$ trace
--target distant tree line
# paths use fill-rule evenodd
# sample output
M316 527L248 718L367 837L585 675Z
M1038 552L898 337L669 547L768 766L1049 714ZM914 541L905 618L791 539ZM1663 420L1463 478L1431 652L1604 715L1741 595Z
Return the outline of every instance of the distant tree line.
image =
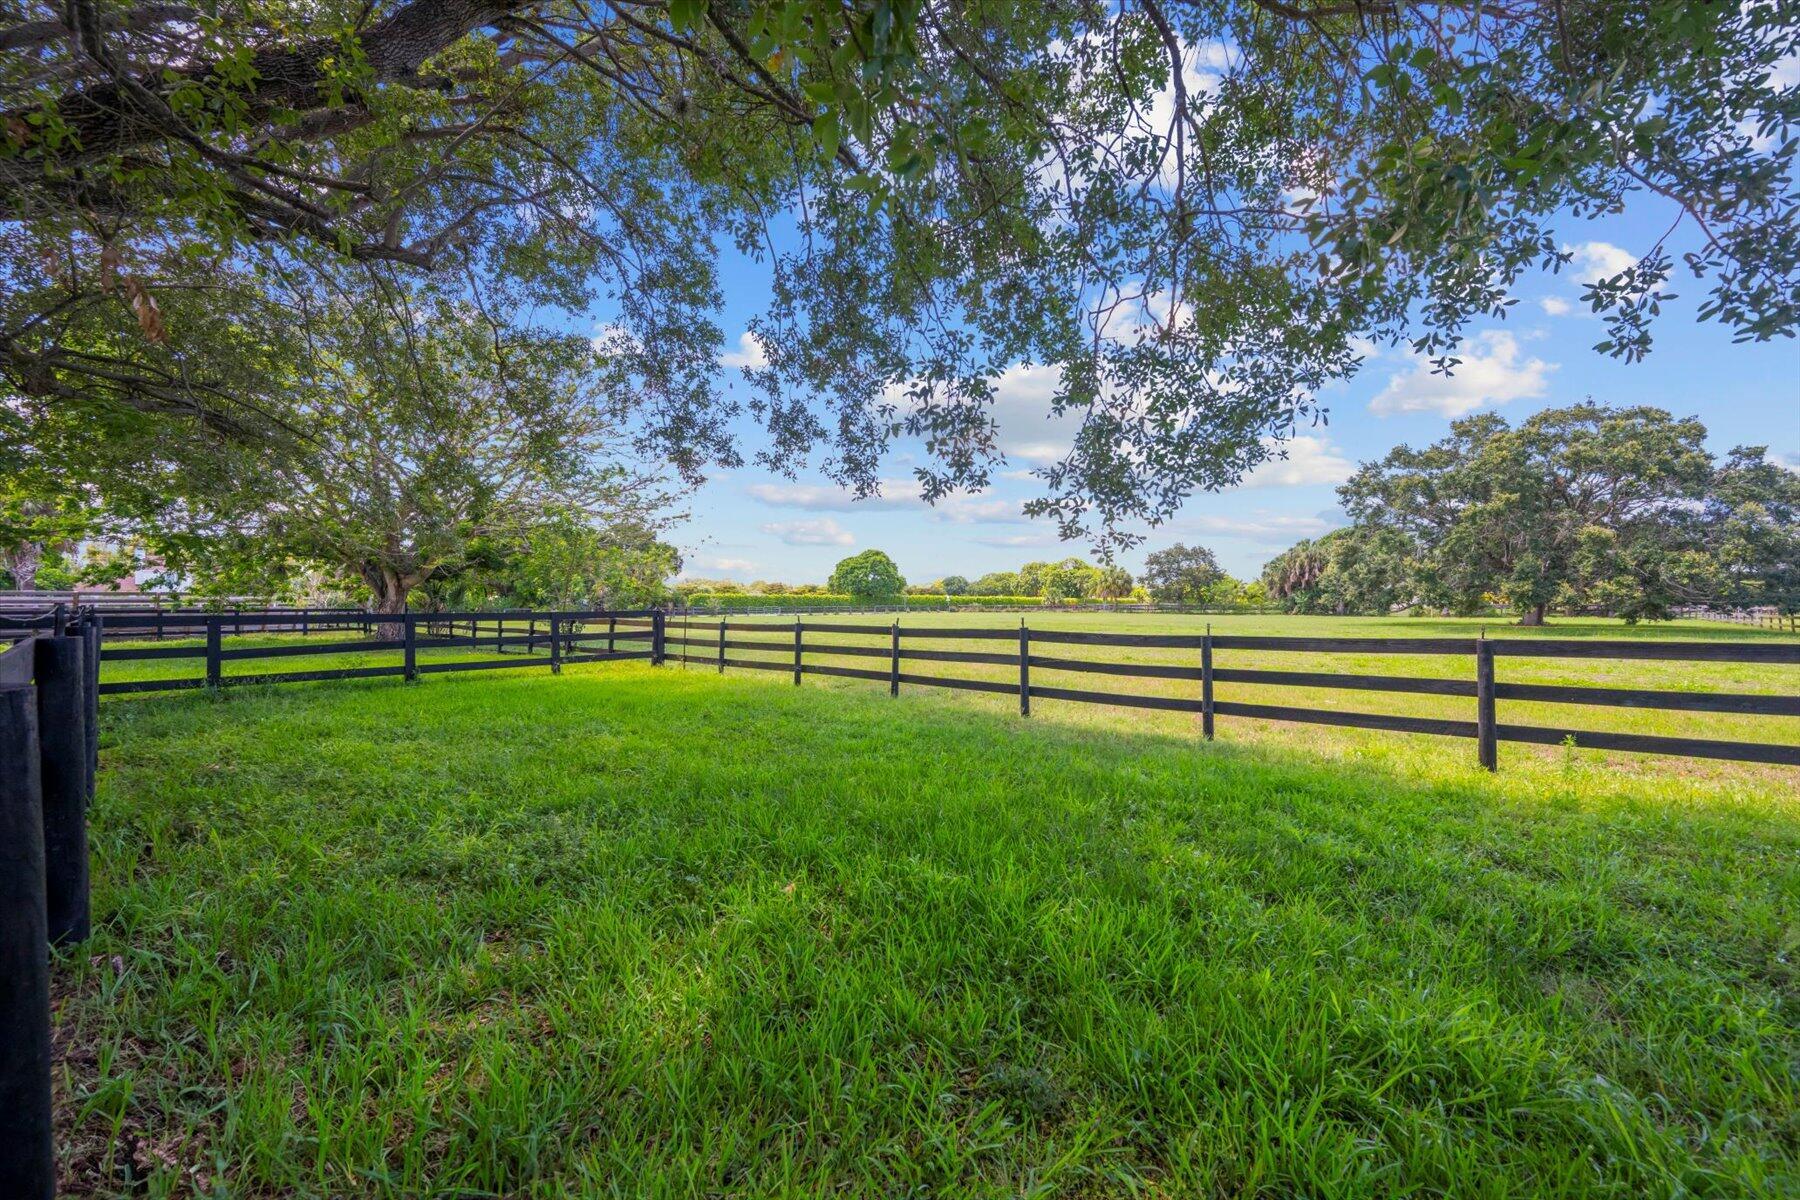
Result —
M1147 555L1144 570L1136 577L1117 564L1091 563L1075 557L1026 563L1016 570L991 572L972 580L952 573L925 584L908 584L888 554L873 549L842 560L825 584L691 579L682 581L675 587L680 598L747 595L790 597L850 596L869 601L889 600L902 595L1008 599L1056 604L1078 602L1150 602L1220 608L1261 607L1269 601L1261 582L1242 583L1223 572L1211 550L1179 544Z
M1130 573L1115 564L1096 564L1071 556L1058 561L1038 561L1026 563L1017 570L989 572L971 581L956 575L947 576L920 590L925 594L1034 597L1053 603L1084 600L1120 601L1133 599L1135 594L1142 595Z
M1703 423L1649 407L1613 407L1588 403L1536 413L1515 427L1493 413L1453 421L1449 436L1420 450L1402 446L1362 468L1338 492L1353 525L1291 547L1266 565L1261 579L1271 596L1295 612L1381 613L1414 606L1465 614L1499 607L1519 613L1523 624L1541 624L1551 611L1614 615L1629 621L1667 619L1678 605L1772 606L1783 612L1800 611L1800 473L1770 459L1765 446L1739 446L1717 459L1706 449Z

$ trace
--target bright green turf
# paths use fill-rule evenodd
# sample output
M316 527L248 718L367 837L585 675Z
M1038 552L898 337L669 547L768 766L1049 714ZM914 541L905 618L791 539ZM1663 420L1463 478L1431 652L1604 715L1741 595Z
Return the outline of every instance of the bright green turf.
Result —
M233 1195L1457 1196L1771 1196L1799 1192L1800 809L1790 773L1693 775L1683 763L1625 773L1598 757L1516 751L1497 778L1473 770L1467 743L1377 734L1199 744L1191 723L1060 704L1023 723L1001 699L816 683L633 663L392 682L303 685L107 702L102 792L94 813L97 937L58 969L65 1155L71 1188L130 1195L129 1159L152 1172L148 1194L227 1185Z

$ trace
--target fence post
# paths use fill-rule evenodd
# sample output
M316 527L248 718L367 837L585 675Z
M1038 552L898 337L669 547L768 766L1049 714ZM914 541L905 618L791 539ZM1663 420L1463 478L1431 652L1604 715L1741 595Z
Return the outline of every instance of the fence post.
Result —
M1204 738L1209 741L1214 739L1215 726L1213 656L1212 635L1208 624L1202 641L1202 724Z
M51 944L85 941L90 932L86 816L88 801L87 788L86 677L82 637L55 636L35 639L34 656L46 888L47 933Z
M417 679L416 652L416 616L410 610L402 614L403 622L403 679L411 683Z
M1497 771L1497 738L1495 704L1495 679L1493 650L1484 633L1477 639L1476 658L1477 718L1478 757L1481 766L1490 771Z
M558 615L553 613L549 617L549 633L551 650L550 661L551 670L553 675L560 675L562 663L561 624Z
M204 617L206 633L206 651L205 655L206 675L206 687L211 688L221 687L222 677L221 642L223 617L215 614L210 614Z
M45 872L36 700L32 686L0 687L0 1149L0 1195L31 1200L49 1200L55 1191L55 1161L52 1137L51 1060Z
M1023 618L1020 620L1018 649L1019 683L1019 697L1020 713L1022 717L1030 717L1030 688L1029 679L1030 645L1029 631Z
M609 615L608 620L607 653L610 655L615 653L616 616Z
M85 655L86 678L84 686L86 718L87 750L86 793L91 802L96 793L98 758L98 696L103 640L103 616L96 610L90 610L85 619L86 644Z
M725 669L726 647L726 619L722 617L719 623L718 632L717 665L718 672L722 674Z
M164 616L161 597L158 597L155 603L156 610L155 617L156 631L155 638L158 642L164 639Z
M900 675L900 628L897 620L892 623L891 634L890 680L890 696L897 697L899 693Z
M658 666L663 665L665 657L665 615L661 609L656 609L653 614L652 664Z
M535 654L536 620L535 613L529 617L528 627L527 646L527 655L531 656Z
M794 631L793 658L793 682L796 687L802 683L803 624L800 618L796 616Z

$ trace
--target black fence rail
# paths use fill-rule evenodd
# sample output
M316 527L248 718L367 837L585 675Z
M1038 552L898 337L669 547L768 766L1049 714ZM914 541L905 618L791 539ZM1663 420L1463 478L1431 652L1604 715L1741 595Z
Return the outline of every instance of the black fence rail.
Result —
M367 630L380 617L358 609L303 609L227 607L223 608L95 608L83 605L78 610L100 620L104 637L116 640L157 640L190 638L204 635L209 621L219 621L229 634L331 632L340 629L345 621ZM0 635L54 627L70 618L78 607L59 602L39 609L20 607L0 609Z
M1670 642L1537 638L1402 638L1257 636L988 628L842 621L703 619L644 610L371 614L308 610L256 617L274 631L325 636L228 646L238 628L238 613L197 613L195 645L105 645L100 661L191 660L194 672L176 677L101 681L101 694L145 693L207 687L389 677L412 679L443 672L542 667L556 674L566 664L634 659L786 673L798 684L807 675L868 680L885 684L1014 695L1027 716L1034 702L1068 702L1194 713L1206 738L1215 736L1220 719L1251 718L1473 739L1481 765L1495 770L1501 741L1800 766L1800 745L1634 733L1502 721L1502 702L1800 717L1800 696L1536 683L1501 678L1495 663L1503 658L1682 661L1800 665L1800 643ZM1216 687L1229 684L1435 696L1474 700L1474 719L1359 711L1218 698ZM1311 657L1360 654L1458 657L1470 663L1466 678L1306 670ZM240 665L346 654L393 655L386 663L244 672ZM1076 656L1097 649L1189 651L1187 661L1131 662ZM1191 695L1147 694L1111 680L1184 681L1195 685ZM1004 678L968 678L933 670L933 663L1005 667ZM1238 654L1295 656L1296 670L1236 664ZM1095 677L1096 687L1069 685L1070 674Z
M225 613L201 614L192 619L202 645L160 646L106 646L100 650L100 663L157 660L191 660L199 669L197 674L176 677L100 682L99 694L129 694L209 687L391 677L411 680L427 674L490 669L542 667L559 674L563 664L655 658L663 615L651 610L618 611L410 613L387 615L314 611L287 624L244 631L336 635L340 636L268 645L227 646L224 639L237 633L237 615ZM394 654L397 661L376 665L243 673L226 671L226 664L367 653ZM448 650L491 651L498 657L420 662L421 652Z
M835 623L669 619L665 636L670 656L683 663L789 673L797 685L807 674L886 682L892 695L905 685L1017 695L1021 714L1029 716L1034 699L1195 713L1208 740L1214 737L1220 717L1239 717L1474 739L1480 765L1497 770L1500 741L1800 766L1800 746L1502 723L1500 701L1800 717L1800 696L1640 689L1501 681L1496 673L1497 658L1562 658L1800 664L1800 644L1541 639L1272 637L1201 634L1145 634L1092 631L964 628ZM1336 710L1216 699L1215 687L1222 683L1437 695L1475 700L1475 720ZM1235 651L1305 655L1369 654L1467 657L1471 676L1459 679L1231 667L1214 661ZM1034 684L1033 669L1114 677L1192 681L1200 694L1188 697ZM1191 663L1126 663L1068 657L1062 646L1187 650L1196 654ZM913 663L950 663L1013 667L1017 682L917 673ZM1006 643L1007 650L959 650L929 646L934 641ZM885 659L885 669L820 662L819 658ZM841 636L886 637L887 646L844 644ZM780 654L781 658L747 658L732 651ZM774 632L779 639L745 638Z

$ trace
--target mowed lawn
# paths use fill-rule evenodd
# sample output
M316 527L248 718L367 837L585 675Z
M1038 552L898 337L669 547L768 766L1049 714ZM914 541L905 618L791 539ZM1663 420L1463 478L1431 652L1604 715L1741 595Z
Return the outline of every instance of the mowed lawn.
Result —
M104 704L103 777L94 817L96 938L57 965L60 1119L70 1194L294 1196L1322 1196L1770 1196L1800 1193L1800 772L1503 746L1500 775L1477 771L1467 741L1236 722L1206 745L1187 716L1046 703L1026 722L1007 698L908 689L894 701L878 685L628 663L539 670L129 698ZM1667 664L1679 686L1792 692L1800 669ZM1738 717L1675 713L1695 736L1739 736ZM1337 696L1377 712L1437 697ZM1790 719L1764 719L1759 737L1795 741ZM1382 670L1435 673L1415 658Z

